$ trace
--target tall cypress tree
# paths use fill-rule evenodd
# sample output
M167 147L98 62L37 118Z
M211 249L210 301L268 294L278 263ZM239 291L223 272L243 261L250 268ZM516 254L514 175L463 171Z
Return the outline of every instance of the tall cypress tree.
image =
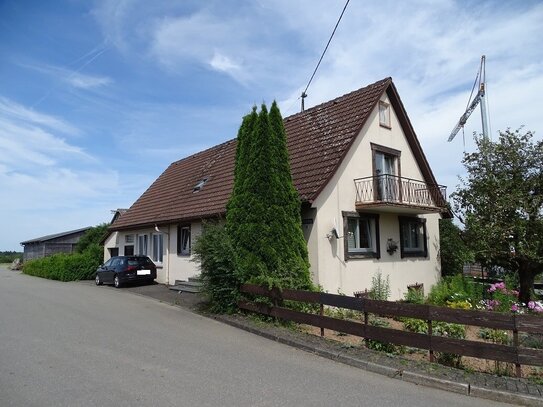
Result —
M290 174L286 137L280 112L275 101L269 114L264 104L257 116L255 108L244 120L238 135L234 189L227 208L227 230L232 240L237 260L237 269L242 281L281 287L308 289L312 287L309 271L307 248L301 228L300 209L300 202Z

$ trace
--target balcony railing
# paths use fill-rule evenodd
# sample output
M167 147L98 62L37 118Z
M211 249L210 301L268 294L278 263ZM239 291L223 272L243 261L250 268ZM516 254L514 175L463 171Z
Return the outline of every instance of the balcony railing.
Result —
M437 210L446 208L446 187L435 184L429 184L423 181L400 177L393 175L386 174L384 175L354 179L356 190L356 203L361 205L368 204L388 204L432 208Z

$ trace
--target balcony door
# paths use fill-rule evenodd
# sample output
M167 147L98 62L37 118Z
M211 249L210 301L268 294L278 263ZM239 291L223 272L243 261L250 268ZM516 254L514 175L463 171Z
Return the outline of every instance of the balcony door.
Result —
M397 157L393 155L378 151L376 151L374 156L375 160L376 193L378 201L394 201L398 200L398 196Z

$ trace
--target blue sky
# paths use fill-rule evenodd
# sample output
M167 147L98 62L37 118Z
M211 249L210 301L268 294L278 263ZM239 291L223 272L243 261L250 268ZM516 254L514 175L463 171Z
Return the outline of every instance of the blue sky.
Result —
M112 209L129 207L172 161L235 137L242 116L255 104L278 100L284 117L299 111L300 97L344 5L344 0L162 1L117 0L105 1L37 1L1 0L0 5L0 250L21 250L19 242L44 235L110 221ZM538 1L352 0L307 95L306 107L318 104L386 77L392 76L438 181L452 192L458 183L463 149L461 133L452 143L445 142L466 105L482 53L487 55L487 76L491 129L494 136L499 129L524 127L540 135L543 125L543 46L543 2ZM465 128L467 151L473 148L471 133L481 131L480 116L476 110Z

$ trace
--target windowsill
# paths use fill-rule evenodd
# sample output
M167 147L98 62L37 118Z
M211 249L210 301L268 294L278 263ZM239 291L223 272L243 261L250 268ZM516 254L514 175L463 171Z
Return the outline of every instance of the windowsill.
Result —
M389 125L384 124L380 123L380 127L390 130L391 130L391 126Z
M367 259L374 258L378 259L380 258L380 254L376 252L349 252L348 251L346 260L357 259Z
M427 253L424 251L402 251L401 254L401 258L412 258L416 257L425 258L427 257Z
M177 257L185 258L189 258L192 256L189 254L177 254Z

